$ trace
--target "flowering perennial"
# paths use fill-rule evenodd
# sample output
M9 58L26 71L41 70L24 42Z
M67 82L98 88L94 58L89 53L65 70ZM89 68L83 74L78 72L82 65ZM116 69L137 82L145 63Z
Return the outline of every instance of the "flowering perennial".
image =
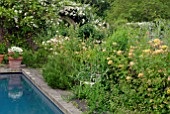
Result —
M22 54L23 51L22 48L14 46L12 46L12 47L8 49L8 53L13 53L17 52L21 54Z

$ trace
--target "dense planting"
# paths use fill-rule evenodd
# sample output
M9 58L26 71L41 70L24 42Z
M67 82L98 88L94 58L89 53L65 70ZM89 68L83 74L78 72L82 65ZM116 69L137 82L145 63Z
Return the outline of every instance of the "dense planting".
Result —
M1 53L8 55L7 54L7 47L15 45L23 48L23 64L25 64L29 67L41 68L42 73L45 80L52 88L69 89L74 93L74 98L85 101L89 107L87 113L95 114L102 113L166 113L164 114L170 113L170 63L169 43L170 29L169 14L168 10L170 3L168 0L152 0L148 2L139 0L134 1L126 0L123 5L121 0L85 0L71 0L22 0L18 1L2 0L0 3L0 42L3 42L0 47ZM105 11L101 9L105 7ZM6 63L7 59L2 63Z
M90 39L82 40L71 38L66 37L65 40L61 40L57 37L54 39L47 42L46 46L51 46L55 45L52 50L56 55L53 56L53 61L58 61L56 65L52 62L49 61L48 65L44 67L45 71L44 74L45 78L50 85L53 82L48 79L55 80L59 80L64 83L65 80L69 78L68 88L69 86L74 84L73 91L76 98L82 99L86 99L87 103L90 107L89 113L102 113L106 112L123 113L169 113L169 73L170 73L168 69L170 64L169 63L170 59L168 42L170 41L166 37L169 33L168 29L165 30L166 34L161 40L157 38L159 32L157 28L153 28L152 34L154 34L153 38L149 35L152 33L147 30L147 26L139 28L128 27L127 25L119 29L112 35L108 38L104 40L98 40ZM56 87L63 88L59 86L58 87L58 83L53 83L57 85L52 85L52 87ZM60 59L60 55L64 55L65 59L64 58ZM71 59L67 63L67 58ZM61 71L61 68L66 69ZM64 64L65 68L62 68ZM53 42L51 45L51 41ZM49 69L51 66L51 70ZM64 70L64 74L62 73ZM50 73L53 72L54 74Z

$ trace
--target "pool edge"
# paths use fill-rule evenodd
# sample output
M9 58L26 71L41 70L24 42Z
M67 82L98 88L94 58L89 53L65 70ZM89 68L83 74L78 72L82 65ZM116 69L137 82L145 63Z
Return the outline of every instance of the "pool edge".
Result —
M21 73L25 75L39 90L48 98L65 114L80 114L83 112L81 111L74 106L72 105L74 104L64 101L62 97L61 98L62 94L59 92L58 92L47 85L45 81L43 79L41 74L35 69L23 68L18 71L12 71L6 68L2 68L4 69L0 69L0 74L18 73Z

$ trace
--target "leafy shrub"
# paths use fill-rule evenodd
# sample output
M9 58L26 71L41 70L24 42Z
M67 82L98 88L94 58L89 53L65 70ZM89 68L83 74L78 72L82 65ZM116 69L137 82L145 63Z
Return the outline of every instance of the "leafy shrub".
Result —
M96 84L92 86L85 84L73 88L74 92L74 94L80 98L81 99L88 99L86 103L88 104L89 108L89 109L88 113L91 114L97 113L101 112L99 113L104 113L108 111L107 108L108 110L108 105L107 105L109 101L108 102L109 94L110 93L106 92L105 88L102 84L98 83L96 83Z
M73 81L72 74L74 70L73 68L71 59L62 55L56 55L58 56L50 57L47 64L46 63L43 69L43 74L44 78L51 87L56 88L65 89L69 89L72 85Z
M126 19L131 22L135 22L152 21L158 18L169 19L169 14L168 9L170 2L168 1L155 1L153 0L148 2L147 0L139 1L134 1L128 0L124 1L124 4L121 3L123 2L119 0L115 0L109 10L106 18L110 23L114 23L113 19L114 20L122 19Z
M87 39L90 38L101 40L104 39L107 33L105 33L105 29L101 30L103 29L99 29L101 28L96 26L97 25L91 24L84 24L84 25L80 27L78 31L79 31L78 35L79 34L78 36L81 38Z
M48 41L43 43L49 51L53 52L52 53L49 57L47 62L43 67L43 75L45 79L50 86L54 88L66 89L70 89L70 88L73 84L75 81L75 79L73 78L75 71L76 73L78 69L76 69L78 65L77 62L78 61L79 61L78 57L74 56L74 51L78 50L78 44L77 46L78 40L79 39L74 38L73 37L71 41L69 37L56 36L55 38L48 40Z
M120 29L116 30L114 34L113 34L108 38L105 46L109 48L113 47L118 49L121 50L125 50L127 48L129 36L128 35L128 30L127 30L123 28L118 28Z
M123 29L125 30L120 29L117 31L110 37L104 41L101 45L97 46L94 44L95 49L86 48L81 56L81 60L80 67L81 65L80 71L77 75L78 78L79 76L80 84L74 87L75 96L81 99L86 99L87 103L89 106L89 113L169 113L170 88L169 83L170 79L169 75L170 73L169 69L168 71L170 58L169 49L169 40L165 39L160 40L160 39L153 37L152 41L149 36L148 31L145 30L135 29L127 27ZM98 80L97 78L92 80L90 78L99 74ZM83 47L89 47L89 45L86 46L83 42ZM92 97L100 95L97 97ZM165 32L169 32L165 30Z
M79 35L82 39L83 37L87 39L88 37L89 39L90 35L93 37L94 37L95 29L93 25L91 24L87 24L83 25L82 27L80 27L79 31Z
M130 46L130 48L125 48L127 49L123 53L118 56L115 55L119 53L117 52L109 57L108 61L109 67L109 69L107 73L109 77L102 83L108 86L107 90L112 91L112 93L110 99L112 99L110 102L110 110L114 112L118 109L120 109L123 107L127 110L135 111L145 113L159 113L157 112L165 113L169 113L168 106L167 101L169 101L169 97L167 91L169 87L168 84L168 76L169 72L167 68L168 68L169 64L166 64L168 59L164 59L168 57L167 52L167 46L162 44L162 43L163 42L158 39L153 40L153 41L146 40L145 38L141 38L139 44L138 39L135 45L135 48L134 46ZM133 39L129 39L131 40L135 40L134 37ZM148 46L148 41L149 41L150 46L149 44Z
M49 51L45 50L41 47L41 48L36 51L31 50L27 50L25 49L22 56L23 56L23 64L24 64L28 67L38 68L42 68L42 67L46 62L48 59L48 55L50 54Z

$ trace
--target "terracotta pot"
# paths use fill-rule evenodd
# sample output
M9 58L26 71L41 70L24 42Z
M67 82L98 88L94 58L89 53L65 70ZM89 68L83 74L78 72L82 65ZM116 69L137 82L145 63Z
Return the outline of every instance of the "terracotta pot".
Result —
M0 54L0 62L1 64L4 58L4 55L2 54Z
M22 57L21 55L19 58L14 58L10 56L8 57L9 63L9 68L16 69L21 67L21 63L23 58Z

